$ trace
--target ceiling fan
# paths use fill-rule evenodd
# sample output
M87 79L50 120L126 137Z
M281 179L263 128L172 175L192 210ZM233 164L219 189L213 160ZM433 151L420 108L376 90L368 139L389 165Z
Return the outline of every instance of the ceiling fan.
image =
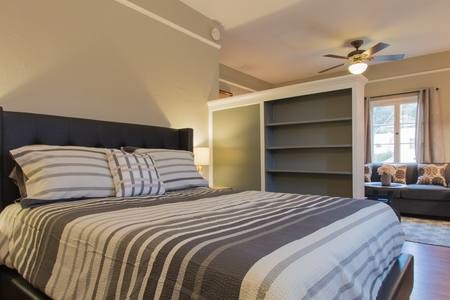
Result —
M361 74L366 71L368 66L368 62L373 61L379 62L384 61L395 61L400 60L404 58L405 54L388 55L372 56L376 53L386 48L391 45L382 42L378 43L374 46L366 50L360 49L364 42L363 40L353 40L350 44L357 49L350 52L347 56L343 56L330 54L324 55L324 57L328 57L347 60L351 63L348 68L349 72L353 74ZM344 63L325 69L318 73L323 73L345 65Z

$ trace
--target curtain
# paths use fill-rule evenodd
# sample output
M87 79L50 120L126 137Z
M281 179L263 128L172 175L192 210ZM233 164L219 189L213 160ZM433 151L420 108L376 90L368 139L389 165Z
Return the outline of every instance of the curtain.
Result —
M365 118L364 116L365 124L365 161L366 163L370 163L372 159L371 154L371 126L370 105L370 97L366 97L365 100L364 106L365 112Z
M416 151L417 163L436 163L445 162L444 144L442 123L441 110L441 106L438 89L433 88L427 88L419 91L418 104L417 110Z

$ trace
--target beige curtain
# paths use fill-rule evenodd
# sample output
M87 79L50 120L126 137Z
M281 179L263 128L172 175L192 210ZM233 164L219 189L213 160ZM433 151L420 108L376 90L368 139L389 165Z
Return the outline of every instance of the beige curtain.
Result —
M444 144L442 123L441 106L438 89L433 88L427 88L419 91L417 121L416 155L418 163L436 163L445 162Z
M371 128L370 107L370 97L366 97L364 105L365 105L364 110L365 108L365 119L364 117L365 123L365 161L366 163L370 163L372 159L371 154Z

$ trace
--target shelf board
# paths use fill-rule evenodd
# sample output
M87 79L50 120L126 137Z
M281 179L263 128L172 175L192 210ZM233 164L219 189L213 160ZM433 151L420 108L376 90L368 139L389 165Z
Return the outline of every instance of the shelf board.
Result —
M350 144L329 144L327 145L311 145L297 146L293 145L289 146L268 146L267 145L266 150L277 150L296 149L311 149L330 148L350 148L353 146Z
M282 122L280 122L267 123L266 126L267 127L285 126L298 125L312 124L319 123L341 122L346 121L350 121L353 119L350 117L346 117L342 118L337 118L321 119L305 121Z
M278 169L267 169L266 172L271 173L292 173L311 174L318 174L337 175L352 175L352 172L346 171L323 171L303 170L298 170Z

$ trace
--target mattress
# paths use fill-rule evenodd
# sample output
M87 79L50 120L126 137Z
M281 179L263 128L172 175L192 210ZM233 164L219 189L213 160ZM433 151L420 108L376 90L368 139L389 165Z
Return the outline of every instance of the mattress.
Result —
M375 299L383 280L400 252L404 241L404 236L396 215L388 205L374 201L321 196L249 191L237 192L227 189L196 188L168 193L155 197L90 199L60 202L25 209L16 203L5 208L0 215L0 263L18 271L28 282L54 299L337 299Z

